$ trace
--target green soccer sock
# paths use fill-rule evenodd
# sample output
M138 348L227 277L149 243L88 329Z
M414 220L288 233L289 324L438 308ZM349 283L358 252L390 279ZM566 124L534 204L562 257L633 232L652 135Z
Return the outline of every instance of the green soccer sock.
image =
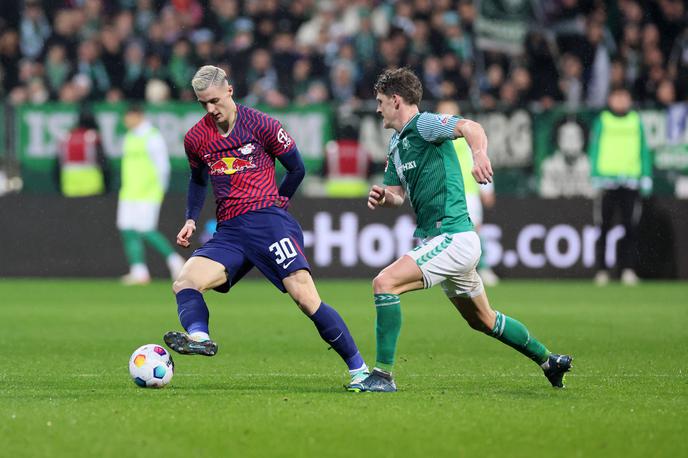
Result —
M374 298L376 309L376 340L377 344L376 367L391 373L394 365L396 348L401 327L402 319L399 295L393 294L375 294Z
M527 328L520 322L499 312L496 312L496 318L494 327L492 330L491 335L502 342L510 346L539 364L546 362L550 353L545 346L532 336L530 334Z
M145 256L143 242L141 238L141 234L139 232L131 230L122 230L121 235L123 242L125 254L129 265L141 264L145 264Z
M166 258L175 252L172 246L169 241L165 238L163 234L158 231L147 231L142 234L144 239L157 251L165 258Z

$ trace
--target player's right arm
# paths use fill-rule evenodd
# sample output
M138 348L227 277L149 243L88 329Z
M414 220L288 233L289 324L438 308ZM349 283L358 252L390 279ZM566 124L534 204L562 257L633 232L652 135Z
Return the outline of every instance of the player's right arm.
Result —
M384 207L395 208L403 205L406 195L406 190L401 186L401 181L394 166L391 152L393 141L396 141L394 137L390 139L390 143L387 161L385 165L383 182L384 186L373 185L369 192L368 201L367 205L372 210L378 207Z
M187 196L187 205L185 215L186 221L177 236L176 243L185 248L190 246L190 239L196 229L196 222L200 214L204 203L208 181L208 166L198 157L196 145L191 136L187 133L184 140L184 145L186 154L189 161L191 171Z
M384 187L377 185L373 185L369 193L368 203L368 207L372 210L378 207L386 207L395 208L403 205L405 198L405 189L401 186L388 186Z

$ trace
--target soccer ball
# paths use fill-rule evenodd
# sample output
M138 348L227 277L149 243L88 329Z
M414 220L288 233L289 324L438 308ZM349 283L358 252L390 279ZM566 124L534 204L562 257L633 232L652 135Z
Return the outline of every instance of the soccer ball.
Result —
M168 384L172 378L174 370L174 363L169 352L161 346L154 344L147 344L136 349L131 356L129 363L129 372L135 384L140 387L145 388L150 387L157 388L161 388Z

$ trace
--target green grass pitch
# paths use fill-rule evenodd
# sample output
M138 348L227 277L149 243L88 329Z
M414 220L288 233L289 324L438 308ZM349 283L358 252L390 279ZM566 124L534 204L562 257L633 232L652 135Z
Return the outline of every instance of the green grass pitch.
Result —
M402 296L404 318L396 377L400 391L396 394L346 393L341 386L347 381L345 367L334 352L327 350L311 323L287 298L264 281L243 281L229 295L208 294L213 335L221 346L215 358L175 356L176 372L171 384L163 390L139 389L130 380L126 366L131 352L144 343L162 343L163 332L179 328L169 282L157 282L147 287L124 288L113 281L29 280L1 280L0 291L0 455L11 457L321 456L444 457L688 456L688 384L686 354L688 347L688 283L647 283L635 288L595 288L588 282L508 282L489 291L493 307L521 320L550 350L574 354L574 371L568 377L566 390L554 390L531 361L499 342L470 330L437 289ZM321 297L341 311L369 364L374 363L374 315L369 281L320 281Z

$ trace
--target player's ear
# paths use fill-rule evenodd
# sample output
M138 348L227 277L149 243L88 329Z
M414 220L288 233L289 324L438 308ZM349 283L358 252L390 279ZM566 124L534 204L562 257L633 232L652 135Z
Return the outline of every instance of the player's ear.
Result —
M228 86L228 92L231 98L232 95L233 97L233 87L230 83Z

